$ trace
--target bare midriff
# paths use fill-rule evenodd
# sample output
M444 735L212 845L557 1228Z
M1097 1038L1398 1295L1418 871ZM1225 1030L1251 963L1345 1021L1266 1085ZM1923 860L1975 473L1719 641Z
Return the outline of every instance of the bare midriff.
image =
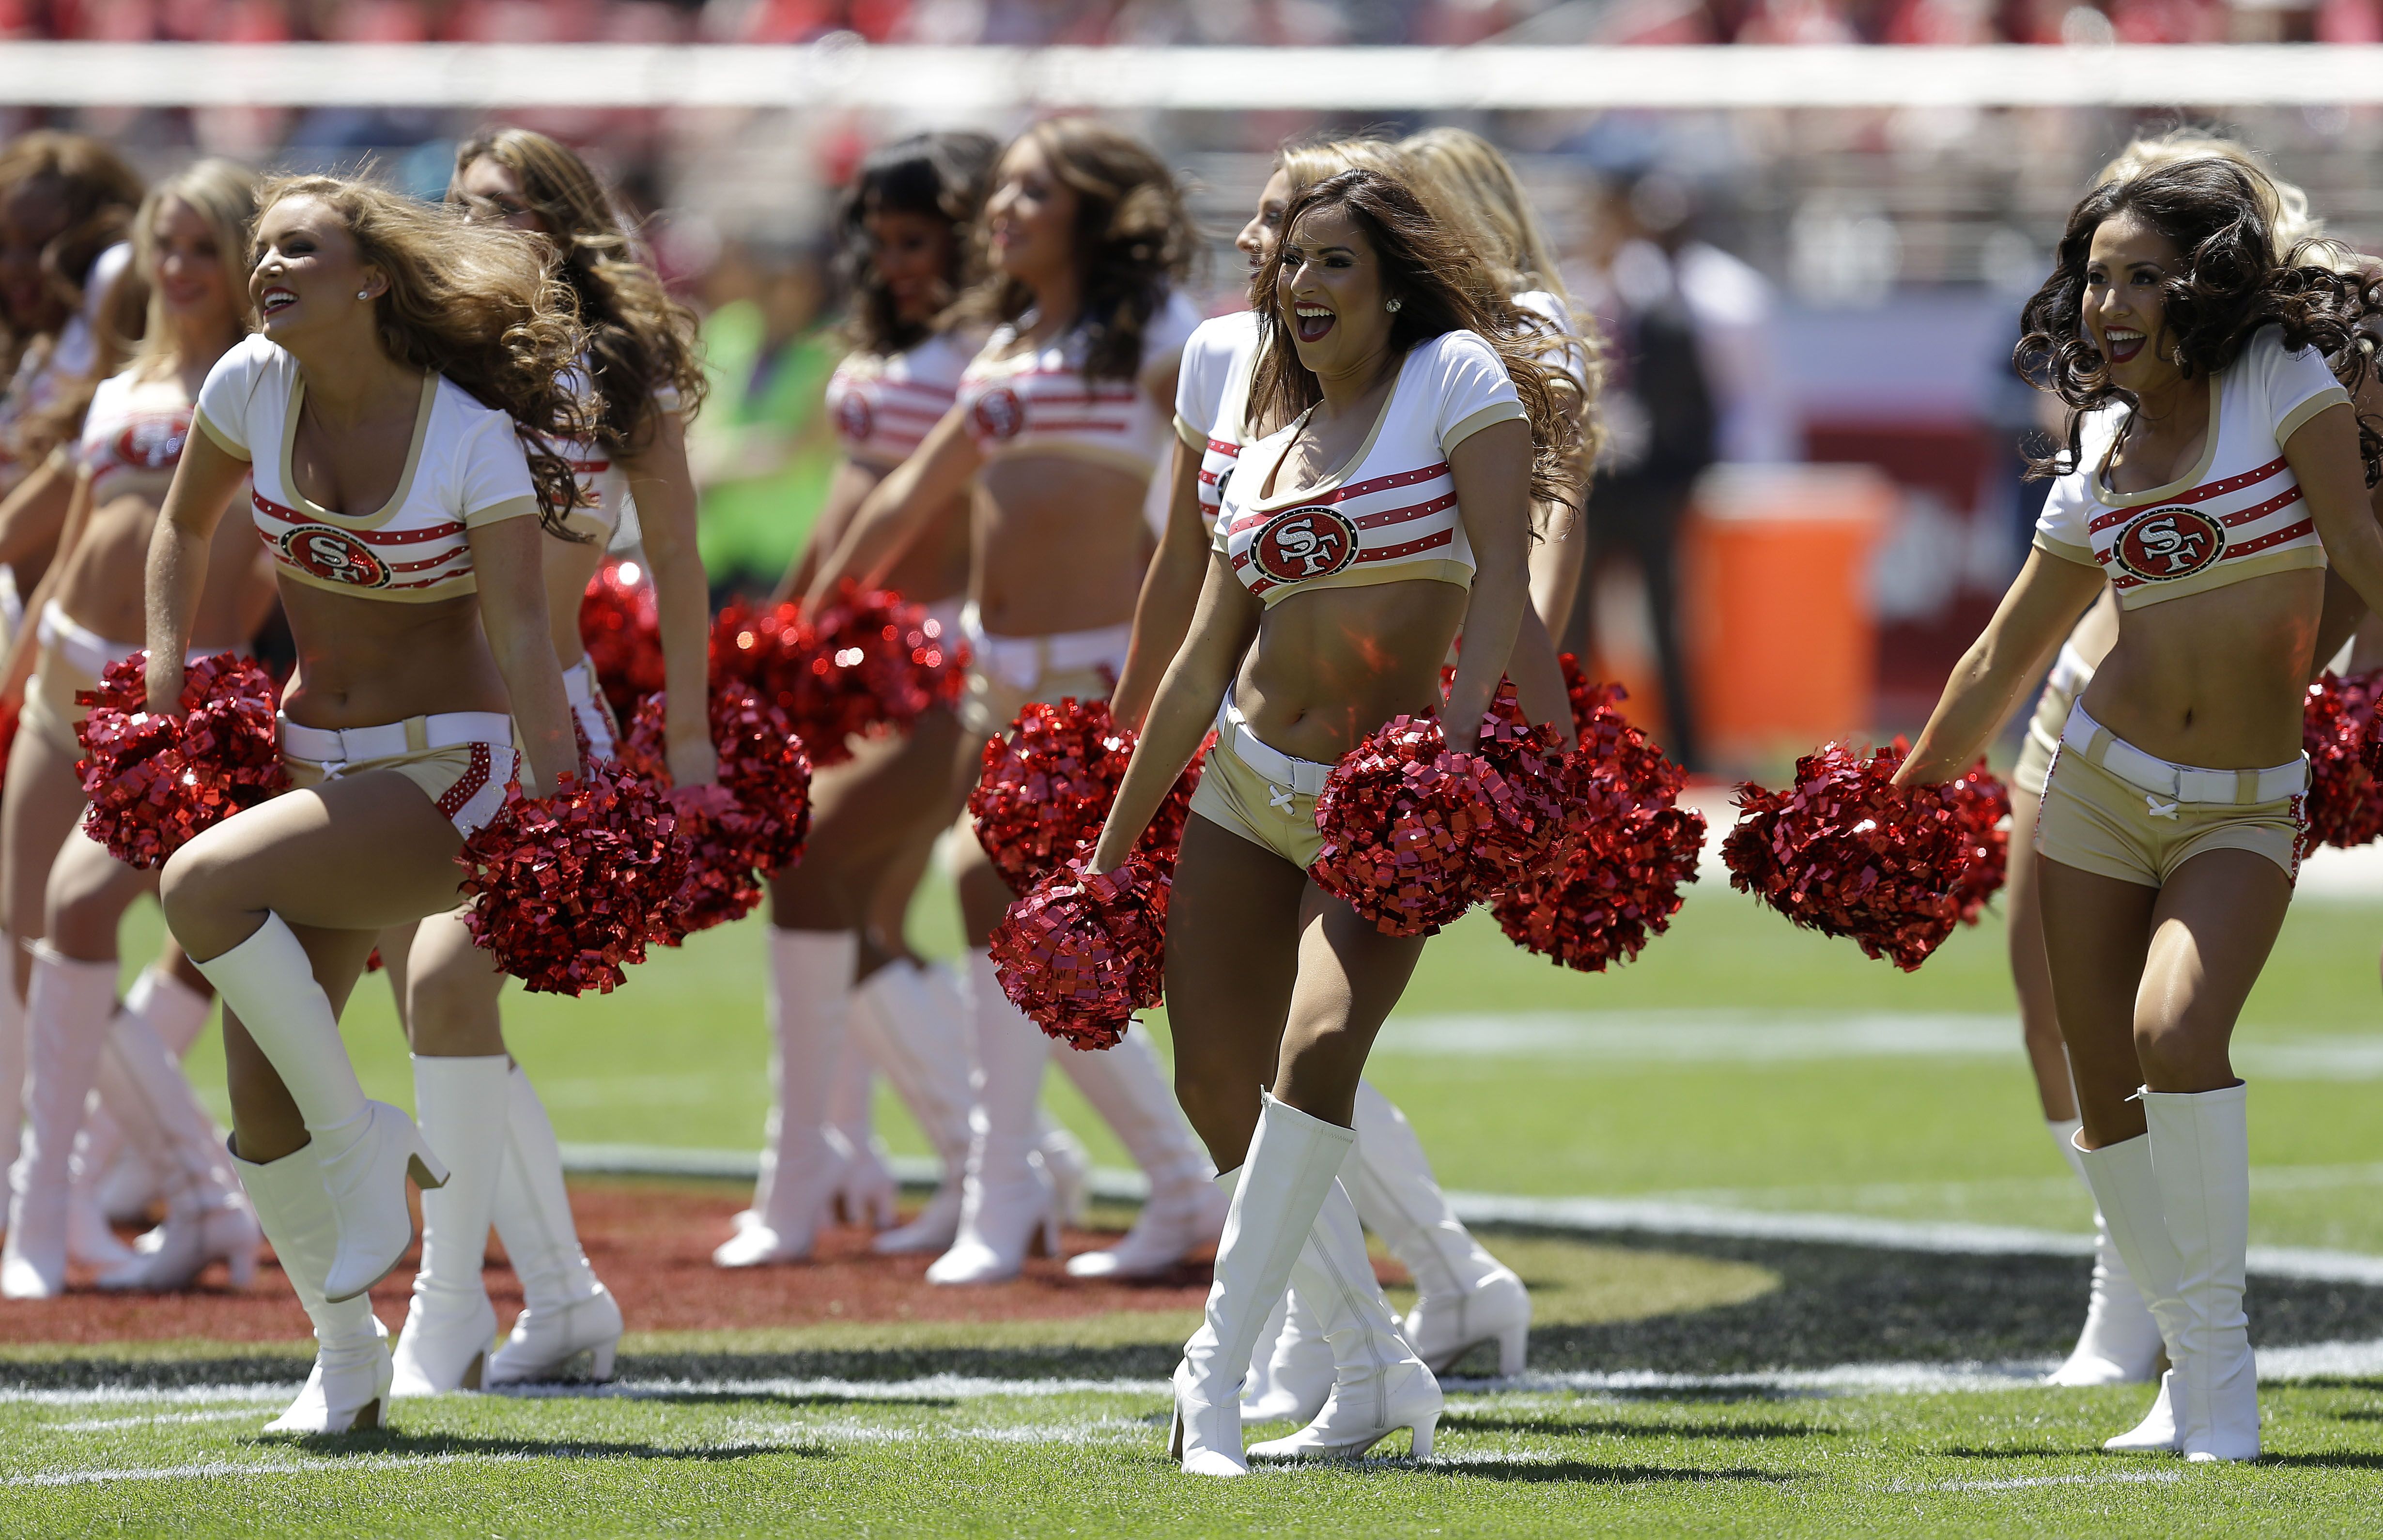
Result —
M2324 593L2324 571L2304 569L2270 573L2171 600L2121 611L2117 643L2097 669L2082 700L2086 711L2108 731L2143 751L2182 765L2214 769L2263 769L2289 762L2301 752L2304 686L2311 670Z
M975 600L984 631L999 636L1036 636L1126 624L1132 619L1153 538L1142 512L1148 478L1061 454L1028 453L998 459L979 473L972 511Z
M968 585L970 534L965 496L939 510L895 561L883 585L909 602L927 606L964 594ZM837 469L821 518L836 515L839 526L894 468L850 460Z
M330 730L383 724L419 715L470 711L507 713L510 709L507 690L479 624L478 602L475 594L416 603L371 600L284 581L278 588L298 652L298 684L283 704L289 719L303 725Z
M119 472L109 477L105 498L94 506L53 593L68 619L108 640L138 645L145 635L144 589L147 555L155 522L171 479L171 470L152 474ZM255 609L259 544L243 505L219 523L209 549L207 577L191 620L191 647L209 652L246 647L248 626Z
M1379 725L1401 712L1418 715L1439 708L1439 672L1466 612L1469 590L1440 580L1414 579L1368 585L1321 589L1283 598L1266 610L1237 682L1235 698L1259 740L1285 755L1319 762L1335 762Z

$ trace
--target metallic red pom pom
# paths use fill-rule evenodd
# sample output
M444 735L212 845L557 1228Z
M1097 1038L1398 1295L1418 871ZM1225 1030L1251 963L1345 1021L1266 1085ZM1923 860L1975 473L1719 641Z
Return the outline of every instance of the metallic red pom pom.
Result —
M86 756L76 767L90 802L84 830L119 859L142 869L159 867L176 849L207 828L288 788L275 722L276 697L270 675L255 661L227 651L189 665L176 716L145 711L145 651L105 668L96 689L77 693L76 701L92 708L76 731Z
M1041 881L1028 894L1012 904L991 939L991 954L1005 994L1047 1034L1080 1049L1105 1049L1122 1039L1135 1011L1154 1007L1161 1002L1169 877L1137 854L1113 873L1089 874L1073 859Z
M500 967L533 992L578 994L591 988L606 993L624 980L624 966L643 961L654 918L670 910L685 882L690 852L674 811L657 784L601 761L583 780L568 780L554 796L522 798L516 784L491 821L467 838L457 860L466 873L460 889L472 904L464 918L475 943L490 951Z
M1055 703L1032 702L1022 708L1004 737L987 740L982 753L981 775L967 802L981 845L1015 893L1024 894L1071 857L1091 856L1131 758L1137 734L1117 726L1105 700L1079 701L1071 696ZM1204 745L1177 781L1135 847L1160 870L1171 873L1192 795L1204 763Z
M954 702L964 687L966 651L919 607L906 604L889 591L860 591L847 583L836 599L809 621L791 603L757 615L741 605L730 605L715 620L711 644L712 675L744 682L789 716L817 767L832 766L850 758L849 737L901 731L931 706Z
M1494 912L1508 938L1562 966L1591 973L1635 958L1649 936L1664 931L1683 903L1681 885L1695 881L1707 830L1702 815L1675 807L1686 776L1617 708L1626 694L1618 684L1591 685L1569 653L1562 658L1580 745L1567 762L1566 835L1551 861L1499 897Z
M690 858L685 882L670 914L658 919L653 940L675 946L688 934L740 918L757 906L763 892L758 879L799 862L810 823L810 762L784 713L741 684L726 680L714 686L708 708L720 779L714 787L673 789L667 794L689 844ZM622 763L661 786L670 786L665 741L667 695L656 692L640 704L622 747Z
M1895 786L1890 779L1905 756L1898 746L1867 756L1834 743L1797 761L1796 784L1778 794L1744 782L1735 798L1744 816L1723 844L1734 887L1752 893L1799 925L1855 940L1870 956L1887 958L1905 970L1916 969L1950 933L1960 915L1959 882L1973 856L1972 827L1949 786Z
M2374 754L2379 693L2383 695L2383 670L2342 677L2327 671L2307 691L2303 720L2303 746L2310 762L2311 782L2304 805L2306 822L2301 852L2303 856L2322 844L2351 849L2373 842L2383 831L2383 765Z
M1963 825L1964 847L1969 858L1953 890L1961 924L1975 925L1988 901L2006 885L2011 806L2007 788L1980 760L1968 773L1945 786Z
M666 683L665 664L660 639L657 598L648 575L637 562L609 559L599 570L585 591L579 616L579 632L602 691L617 717L627 718L643 696L662 689Z

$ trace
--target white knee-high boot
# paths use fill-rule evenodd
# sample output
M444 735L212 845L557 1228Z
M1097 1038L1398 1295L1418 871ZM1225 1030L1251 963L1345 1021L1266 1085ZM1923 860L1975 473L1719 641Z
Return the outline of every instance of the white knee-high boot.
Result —
M2108 1225L2097 1206L2094 1216L2096 1241L2087 1317L2072 1353L2045 1381L2048 1385L2075 1386L2150 1382L2155 1377L2163 1346L2158 1329L2110 1235ZM2046 1127L2067 1163L2083 1184L2086 1175L2073 1138L2082 1126L2079 1119L2047 1120Z
M1488 1252L1456 1216L1408 1119L1369 1082L1361 1081L1355 1103L1356 1150L1346 1184L1361 1218L1410 1271L1419 1296L1404 1324L1406 1337L1435 1374L1445 1373L1476 1346L1495 1344L1500 1375L1518 1374L1524 1367L1532 1312L1528 1294L1519 1276Z
M0 935L0 1155L5 1155L12 1165L19 1152L26 1062L24 1007L15 991L20 955L19 948L4 935Z
M173 1173L153 1165L147 1153L155 1141L122 1126L144 1114L142 1105L119 1106L105 1083L103 1070L102 1109L121 1137L112 1156L87 1127L86 1142L92 1145L91 1194L107 1218L130 1221L145 1214L154 1200L171 1196L166 1189ZM136 978L118 1006L118 1019L138 1018L145 1022L174 1065L179 1065L204 1027L213 1007L212 997L184 983L170 968L153 962ZM217 1171L228 1189L237 1191L237 1184L222 1156L224 1132L208 1122L212 1132L201 1158Z
M868 1054L854 1039L847 1021L846 1040L839 1055L828 1108L828 1127L839 1161L839 1175L827 1204L826 1222L837 1220L875 1230L889 1228L896 1222L897 1185L887 1164L885 1148L873 1130L874 1067Z
M965 1000L948 969L898 959L871 974L856 990L851 1022L852 1041L865 1059L885 1074L943 1164L942 1181L925 1209L909 1222L876 1236L871 1249L882 1254L942 1253L957 1235L969 1140L969 1109L973 1100Z
M841 1164L827 1131L828 1103L845 1038L858 939L850 931L794 930L770 928L772 1062L775 1104L752 1219L712 1253L716 1266L741 1267L800 1261L809 1256L816 1226L833 1192Z
M0 1248L0 1297L46 1300L63 1291L67 1261L68 1206L73 1174L71 1156L114 1011L117 964L71 960L38 941L31 945L32 962L26 1013L27 1068L24 1095L25 1121L20 1149L10 1173L10 1215L5 1248Z
M2135 1286L2159 1328L2173 1365L2178 1362L2184 1317L2179 1288L2182 1263L2165 1219L2148 1135L2091 1151L2079 1150L2081 1169ZM2155 1402L2136 1427L2104 1442L2104 1448L2116 1452L2175 1451L2180 1448L2179 1370L2173 1366L2162 1377Z
M337 1018L296 936L278 914L269 912L256 932L237 946L198 966L240 1018L289 1090L309 1133L338 1223L339 1241L324 1282L326 1297L336 1302L359 1296L396 1266L414 1237L404 1189L409 1173L426 1191L446 1181L445 1169L401 1109L364 1098L339 1033Z
M2180 1447L2190 1461L2253 1460L2262 1448L2255 1369L2243 1307L2248 1232L2247 1086L2240 1085L2202 1093L2143 1092L2152 1164L2168 1232L2179 1255L2178 1295L2180 1306L2179 1422Z
M394 1354L394 1396L405 1397L479 1388L498 1323L483 1280L486 1248L505 1154L512 1062L502 1053L484 1056L413 1056L416 1105L422 1134L447 1164L451 1175L445 1186L423 1196L422 1260Z
M1411 1429L1414 1455L1427 1458L1443 1401L1435 1375L1401 1335L1398 1322L1374 1275L1356 1212L1342 1185L1336 1183L1326 1198L1291 1274L1290 1292L1314 1305L1333 1360L1335 1379L1324 1407L1310 1424L1292 1435L1250 1448L1251 1458L1357 1458L1398 1427Z
M253 1275L260 1235L258 1224L228 1163L212 1120L199 1103L187 1078L149 1018L120 1009L110 1025L97 1080L104 1103L121 1109L119 1124L144 1167L156 1171L167 1202L167 1217L134 1257L99 1277L100 1287L117 1290L168 1291L185 1288L214 1260L226 1262L234 1287L246 1287Z
M1053 1184L1036 1156L1037 1105L1051 1041L1003 994L988 954L972 951L967 959L978 1069L976 1106L971 1110L971 1140L959 1230L953 1245L927 1269L928 1281L937 1284L989 1283L1017 1275L1036 1237L1056 1255L1059 1218Z
M1056 1057L1093 1107L1117 1133L1150 1181L1150 1196L1128 1234L1114 1248L1071 1257L1066 1271L1080 1277L1141 1277L1164 1273L1197 1249L1213 1243L1221 1235L1225 1202L1214 1182L1215 1169L1184 1116L1145 1034L1133 1031L1109 1049L1097 1052L1064 1051Z
M1337 1380L1333 1351L1317 1312L1302 1297L1296 1268L1292 1283L1260 1333L1241 1399L1244 1423L1287 1420L1303 1425L1315 1420L1322 1411Z
M1202 1324L1191 1337L1174 1376L1175 1406L1169 1449L1188 1473L1230 1476L1247 1473L1241 1435L1241 1393L1259 1332L1280 1298L1354 1140L1352 1130L1316 1119L1262 1092L1262 1110L1244 1166L1219 1178L1232 1192Z
M339 1243L338 1216L312 1143L277 1161L259 1165L232 1157L232 1164L286 1275L315 1326L318 1356L298 1399L264 1430L270 1433L334 1434L378 1427L390 1389L392 1367L386 1334L365 1297L357 1296L334 1303L327 1300L322 1281L336 1256Z
M494 1207L495 1227L524 1289L525 1308L484 1372L483 1386L561 1378L581 1360L590 1379L610 1380L624 1323L617 1302L595 1275L577 1238L555 1135L549 1119L526 1074L517 1066L510 1072L506 1153Z

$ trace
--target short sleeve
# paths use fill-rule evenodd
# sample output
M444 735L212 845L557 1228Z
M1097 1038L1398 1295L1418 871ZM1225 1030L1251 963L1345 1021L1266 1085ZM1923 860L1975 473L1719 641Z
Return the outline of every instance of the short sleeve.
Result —
M2115 419L2113 410L2106 408L2091 414L2080 427L2078 468L2054 480L2039 517L2031 544L2046 553L2082 565L2101 568L2092 544L2091 525L2098 505L2092 480L2108 448L2110 427Z
M1476 334L1467 331L1447 333L1427 345L1437 351L1430 361L1433 406L1432 430L1444 456L1478 431L1500 422L1528 419L1500 357Z
M1213 434L1216 414L1231 367L1233 334L1242 317L1216 317L1201 324L1184 343L1175 398L1175 414L1178 436L1187 444L1199 450Z
M78 462L87 468L103 459L106 451L105 439L112 430L110 425L119 424L123 414L120 402L130 383L130 374L118 374L101 382L95 387L84 417L82 429L73 457Z
M468 528L539 511L536 488L529 471L525 451L508 417L496 412L481 413L470 429L459 469L460 483L455 512Z
M2332 406L2349 402L2348 393L2337 381L2322 355L2315 349L2286 350L2279 326L2264 327L2253 339L2244 362L2251 365L2252 384L2261 396L2260 412L2263 420L2273 426L2275 442L2280 447L2314 416Z
M260 387L271 364L272 345L260 336L252 336L219 358L209 372L199 391L193 415L199 428L225 452L243 461L253 461L252 444L259 435L251 421Z

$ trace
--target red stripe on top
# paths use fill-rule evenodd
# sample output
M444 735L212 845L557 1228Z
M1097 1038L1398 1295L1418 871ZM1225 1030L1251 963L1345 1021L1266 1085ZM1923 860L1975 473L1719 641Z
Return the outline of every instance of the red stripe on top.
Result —
M2200 486L2176 497L2158 500L2155 506L2192 505L2246 488L2289 469L2288 461L2280 456L2254 470ZM2125 521L2147 510L2145 504L2138 503L2123 509L2108 511L2090 524L2089 530L2095 533Z
M421 529L399 531L368 531L346 529L278 504L253 490L251 499L256 510L291 524L317 524L331 528L368 545L411 545L463 536L467 526L459 522L449 522Z
M2220 517L2219 523L2227 528L2238 527L2281 511L2301 500L2302 493L2296 486L2261 503Z
M1212 437L1205 441L1205 451L1231 458L1238 458L1241 449L1239 444L1216 440Z

